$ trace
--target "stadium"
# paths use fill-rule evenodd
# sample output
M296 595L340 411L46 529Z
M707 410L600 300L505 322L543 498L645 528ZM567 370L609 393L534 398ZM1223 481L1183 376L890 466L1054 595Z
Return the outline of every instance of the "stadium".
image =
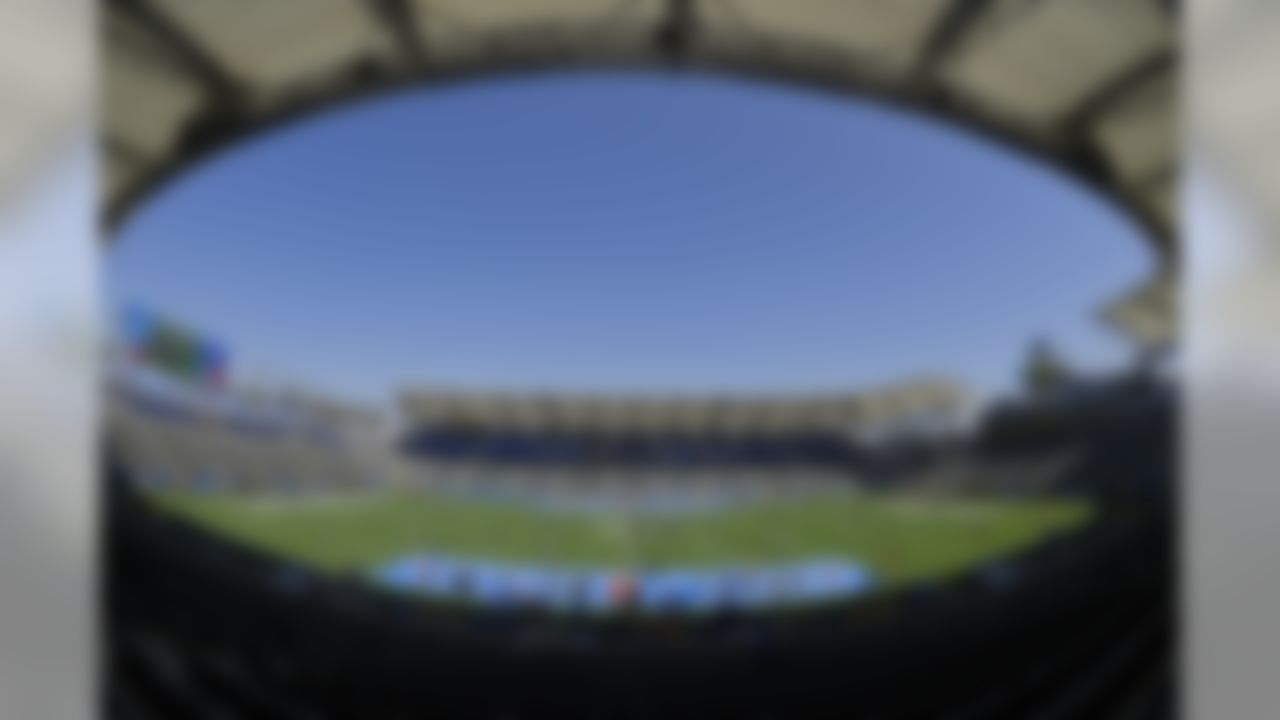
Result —
M1172 382L1142 363L1106 377L1056 382L1005 403L977 404L964 384L943 374L862 388L813 392L636 394L466 390L418 383L398 386L393 409L239 382L222 342L159 309L133 308L108 359L103 443L106 552L103 705L109 717L434 717L457 718L750 717L1158 718L1174 716L1176 651L1174 577L1176 403ZM293 2L228 6L192 0L124 0L107 5L104 210L113 229L175 179L228 148L317 112L406 86L462 82L481 75L583 65L697 68L869 97L944 119L1050 165L1117 205L1144 230L1159 261L1148 282L1098 312L1145 357L1175 346L1174 9L1153 0L875 3L658 0Z

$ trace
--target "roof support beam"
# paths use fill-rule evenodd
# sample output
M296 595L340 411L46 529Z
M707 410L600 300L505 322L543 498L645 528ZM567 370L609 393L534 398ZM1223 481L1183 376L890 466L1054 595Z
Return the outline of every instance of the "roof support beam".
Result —
M678 65L687 62L697 34L698 17L696 0L666 0L667 11L656 33L655 41L659 51L672 62Z
M1132 195L1132 190L1125 188L1111 163L1089 133L1094 124L1109 108L1145 83L1170 70L1175 62L1172 52L1165 49L1125 69L1082 100L1064 115L1065 119L1059 127L1061 161L1083 175L1107 188L1110 193L1123 197ZM1142 211L1142 215L1161 246L1166 245L1167 226L1148 212ZM1138 206L1131 196L1128 204Z
M143 166L147 164L148 159L144 153L122 138L117 135L107 133L102 139L102 147L106 150L107 154L132 165Z
M417 9L407 0L374 0L368 4L371 11L394 39L401 52L414 69L422 69L426 67L428 60L427 50L417 30Z
M1062 128L1063 135L1070 140L1082 138L1097 119L1118 101L1147 82L1174 68L1175 60L1172 50L1165 48L1125 69L1103 84L1066 113Z
M913 74L913 79L917 85L928 87L936 82L940 68L948 59L953 51L961 44L968 33L979 21L992 0L954 0L946 8L928 35L920 52Z
M175 55L184 68L193 75L206 90L212 99L225 109L239 108L244 94L237 79L212 54L181 25L159 9L149 0L113 0L113 4L127 13L141 25L156 35Z
M1158 188L1159 187L1176 183L1180 172L1180 168L1176 158L1148 174L1142 177L1138 182L1138 186L1144 189Z

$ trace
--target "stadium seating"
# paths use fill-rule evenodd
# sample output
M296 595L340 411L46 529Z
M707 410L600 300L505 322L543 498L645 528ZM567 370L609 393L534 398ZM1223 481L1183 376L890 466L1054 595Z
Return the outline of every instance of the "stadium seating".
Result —
M107 702L112 717L397 718L806 717L949 718L1169 718L1175 652L1170 494L1173 409L1165 403L1141 407L1119 401L1121 426L1093 425L1063 483L1114 496L1113 508L1085 533L1045 543L995 573L980 568L959 579L796 614L722 613L698 620L576 619L535 613L430 607L268 558L145 508L118 464L113 466L108 497Z

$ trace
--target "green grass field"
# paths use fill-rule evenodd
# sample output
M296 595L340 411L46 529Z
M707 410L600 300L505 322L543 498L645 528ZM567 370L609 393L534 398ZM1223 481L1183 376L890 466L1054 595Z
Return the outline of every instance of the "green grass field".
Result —
M405 554L427 550L509 561L637 568L692 567L838 556L856 560L874 569L889 586L910 580L942 578L969 568L982 560L1012 554L1052 534L1084 525L1094 513L1088 502L1061 500L975 500L850 496L766 506L749 506L686 516L596 516L552 514L524 508L471 503L423 495L373 495L344 498L297 500L167 493L151 496L156 506L249 545L319 569L357 572L370 570Z

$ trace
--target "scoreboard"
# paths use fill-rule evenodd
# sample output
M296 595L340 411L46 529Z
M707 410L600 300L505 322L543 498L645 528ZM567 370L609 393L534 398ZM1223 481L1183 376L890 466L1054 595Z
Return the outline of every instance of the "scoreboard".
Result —
M183 325L138 306L130 306L124 310L122 322L124 339L131 359L182 381L207 387L221 388L227 381L229 355L224 345Z

